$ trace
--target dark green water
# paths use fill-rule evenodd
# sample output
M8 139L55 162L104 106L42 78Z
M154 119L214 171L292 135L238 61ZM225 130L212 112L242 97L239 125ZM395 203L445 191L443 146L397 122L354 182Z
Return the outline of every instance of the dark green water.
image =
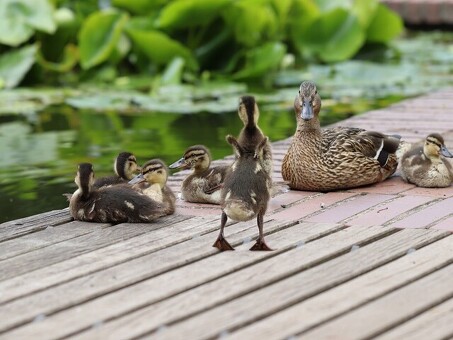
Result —
M77 109L65 104L30 109L20 97L14 104L11 98L19 91L0 94L0 223L46 211L67 207L68 203L61 194L75 191L74 176L79 162L93 162L97 177L111 174L115 156L122 151L134 152L140 163L152 158L161 158L168 164L180 158L186 147L195 144L203 144L209 147L214 158L218 159L232 153L231 148L225 141L226 134L237 134L242 127L234 106L222 113L199 112L188 114L148 111L136 112L126 109L109 109L95 110L97 103L106 103L101 89L93 108ZM378 49L373 53L367 52L364 58L333 65L314 65L298 70L288 70L280 73L275 79L274 90L268 91L248 89L247 93L255 95L261 109L260 126L273 142L289 137L294 133L295 125L294 114L291 107L300 82L305 79L316 80L323 100L322 123L327 124L372 109L386 106L403 98L421 94L453 84L453 34L432 32L406 37L397 41L391 49ZM236 101L241 93L229 94ZM172 106L185 106L177 103L166 104ZM82 101L81 107L91 106ZM37 101L33 98L30 105ZM380 62L373 62L376 57Z

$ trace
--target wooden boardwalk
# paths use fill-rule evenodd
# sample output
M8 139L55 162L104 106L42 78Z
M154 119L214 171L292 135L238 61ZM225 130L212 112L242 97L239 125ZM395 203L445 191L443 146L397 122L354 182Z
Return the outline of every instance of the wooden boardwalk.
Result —
M220 253L212 246L219 229L220 211L217 206L178 202L177 213L150 224L126 224L114 225L76 222L71 220L67 208L0 224L0 339L127 339L131 338L168 339L367 339L444 339L453 338L453 187L442 189L421 189L403 182L398 174L382 184L357 189L328 193L288 191L281 179L280 164L291 139L273 143L275 164L274 179L279 189L271 201L265 220L266 242L276 250L269 252L248 252L258 234L255 221L228 224L225 235L237 251ZM447 146L453 147L453 91L449 89L423 97L404 101L386 109L374 111L344 121L340 124L402 134L407 141L419 141L431 132L443 133ZM177 192L185 171L170 177L170 184ZM216 164L231 162L228 157Z

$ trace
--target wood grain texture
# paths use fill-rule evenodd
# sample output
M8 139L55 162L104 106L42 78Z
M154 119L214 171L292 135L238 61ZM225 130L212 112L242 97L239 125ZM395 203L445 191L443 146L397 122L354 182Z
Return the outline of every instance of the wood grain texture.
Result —
M46 337L52 328L52 335L56 338L70 335L84 329L89 328L99 320L107 320L121 316L147 305L157 302L221 277L294 248L299 242L309 242L330 233L340 230L341 226L317 224L300 224L288 229L284 229L270 235L268 239L278 246L278 251L270 252L252 252L248 250L252 243L240 245L235 252L228 252L218 253L186 266L181 267L144 281L84 303L78 304L73 307L51 316L38 323L31 323L9 333L12 338L22 338L30 336ZM33 297L16 306L18 310L29 304L35 315L48 313L50 305L67 307L65 303L70 302L74 303L75 299L70 300L57 292L71 291L71 287L79 286L77 298L82 302L87 299L94 286L98 289L103 286L104 292L115 283L108 277L116 276L117 281L121 281L122 269L115 271L113 267L109 272L100 272L96 281L86 278L92 285L86 285L79 279L53 290L57 294L57 298L48 293L40 300ZM159 264L160 259L154 260L150 259L148 263L134 266L137 271L151 271L154 266ZM201 236L194 241L201 243ZM48 301L45 305L39 301Z
M348 228L274 257L208 283L163 301L156 303L136 312L130 313L124 317L105 324L101 327L86 333L81 333L81 337L103 337L113 333L121 338L126 336L124 325L132 325L126 332L132 336L136 336L159 329L161 326L204 311L203 315L209 318L214 314L213 320L217 320L217 311L223 310L222 305L248 294L244 298L255 295L253 292L264 287L272 287L271 283L291 276L321 263L350 250L352 245L369 242L387 235L395 230L379 227L365 229ZM186 334L190 338L204 337L204 334L192 334L193 330ZM264 304L271 303L275 297L266 294ZM215 327L213 322L203 321L209 323L202 328ZM171 336L179 337L182 333L170 331Z
M234 339L261 338L287 338L303 332L330 319L340 315L368 302L378 298L430 273L453 262L453 235L430 244L420 249L345 283L254 323L232 333L229 338Z
M8 283L7 295L0 297L5 302L9 302L0 306L0 314L6 313L12 317L0 319L0 331L30 321L36 316L44 313L49 314L77 303L83 302L90 298L94 298L166 271L218 253L217 249L211 247L212 239L214 241L218 230L201 237L202 231L210 228L218 229L218 220L212 218L192 218L190 224L186 221L180 222L186 226L175 224L170 227L179 233L170 234L168 228L162 229L161 235L167 235L162 239L151 233L112 246L103 248L98 251L87 254L88 266L97 265L97 270L106 269L105 262L116 258L116 263L120 262L117 268L103 272L98 275L77 275L80 279L46 290L37 293L23 299L17 299L21 296L30 294L24 293L24 289L30 290L30 283L24 284L18 289L11 285L13 281ZM236 238L232 238L233 244L240 244L245 239L249 241L258 234L254 223L245 222L230 225L227 229L230 234L236 235ZM279 230L295 223L269 222L266 227L267 232ZM31 282L36 292L36 285L40 285L41 289L46 277L42 276ZM137 259L124 263L124 256ZM73 267L74 263L71 263L71 268L78 271L81 267ZM67 294L71 291L77 291L76 295ZM189 231L185 234L180 230L185 228ZM106 250L113 250L114 254L108 254ZM24 281L18 280L14 282L18 284ZM189 241L189 245L183 242L180 241ZM105 265L99 268L100 262ZM161 250L157 254L153 252L157 250ZM130 249L126 253L124 249ZM119 256L123 261L118 260Z
M311 331L301 335L299 338L304 339L329 339L338 336L338 331L340 326L342 330L341 337L344 339L349 339L368 338L373 337L439 304L444 301L453 297L453 286L451 283L451 277L453 277L453 264L450 265L435 272L393 292L378 300L371 302Z
M0 242L19 237L27 234L46 229L49 226L53 226L68 222L70 222L72 219L67 208L60 210L55 210L17 220L7 222L0 224Z
M453 338L453 298L450 299L405 322L399 325L395 328L377 337L376 340L393 340L408 339L415 340L438 339L449 339Z
M266 271L252 270L248 278L247 283L256 278L261 284L261 289L238 298L213 305L209 308L204 307L199 313L193 316L189 314L187 319L169 326L159 333L159 337L165 339L174 339L182 335L192 338L216 337L224 332L233 330L281 310L376 268L405 254L409 248L417 248L435 241L447 234L435 231L417 230L413 232L403 230L394 234L307 270L298 273L271 285L262 286L261 279ZM218 287L209 295L196 295L191 305L201 301L211 300L225 291ZM151 318L141 319L141 324L148 322ZM174 301L174 307L180 306L181 301ZM168 307L159 313L171 311ZM266 270L273 268L269 262ZM329 244L324 246L329 247L334 246ZM131 320L132 323L138 320ZM294 265L294 260L290 265Z
M99 225L71 223L66 223L54 227L50 226L43 230L39 231L6 241L2 242L0 248L0 261L36 250L51 246L57 243L78 237L79 236L91 233L99 228Z

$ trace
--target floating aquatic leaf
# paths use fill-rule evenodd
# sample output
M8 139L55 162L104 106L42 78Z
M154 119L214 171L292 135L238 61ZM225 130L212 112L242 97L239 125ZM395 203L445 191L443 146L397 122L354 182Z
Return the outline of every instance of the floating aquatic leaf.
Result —
M403 23L401 18L393 11L383 4L379 4L377 8L374 16L368 28L367 33L367 40L373 42L377 42L386 43L393 39L397 36L402 33L403 29Z

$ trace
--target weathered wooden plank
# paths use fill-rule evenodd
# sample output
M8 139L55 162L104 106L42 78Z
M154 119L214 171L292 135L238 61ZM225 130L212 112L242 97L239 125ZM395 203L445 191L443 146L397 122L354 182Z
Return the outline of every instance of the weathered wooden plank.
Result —
M9 333L13 338L27 337L27 334L42 335L48 337L49 329L53 329L52 336L56 338L66 336L89 327L97 320L107 320L127 313L148 304L167 298L255 263L274 256L293 248L299 243L305 243L341 229L339 225L327 224L300 224L269 235L268 240L279 249L272 252L248 252L251 242L238 247L237 251L219 253L191 264L160 275L150 280L141 281L135 285L126 287L113 293L65 310L57 314L50 316L38 323L31 323ZM116 284L112 277L121 280L123 271L119 268L110 268L112 270L96 273L96 278L85 277L55 288L48 292L44 292L24 299L12 309L7 309L11 312L23 310L28 304L31 317L51 311L69 307L68 301L75 305L78 299L79 303L87 300L96 290L99 296L102 288L106 293L110 287ZM161 259L156 260L134 266L136 273L150 271ZM67 296L66 292L71 290L77 287L77 298L72 298ZM133 273L129 273L124 276L131 277ZM280 222L279 225L289 224ZM141 297L136 299L130 297Z
M81 254L77 256L7 280L0 281L0 291L4 293L0 295L0 303L4 303L46 288L80 277L84 277L91 273L146 255L166 247L189 239L201 231L192 231L194 224L201 229L207 229L206 224L213 224L214 218L193 218L177 222L179 219L167 218L163 228L159 228L149 232L140 234L139 237L134 237L88 252ZM184 232L185 229L190 231Z
M99 228L101 226L85 223L66 223L54 227L50 226L45 229L46 230L39 231L6 241L2 242L0 248L0 261L9 258L23 254L35 250L50 246L57 243L83 235L91 233Z
M365 274L343 284L263 319L253 323L231 334L231 339L266 338L289 338L296 334L301 333L325 321L342 314L381 296L453 262L453 235L440 240Z
M246 282L242 284L242 292L251 290L246 288L253 283L256 288L263 288L233 300L227 292L233 289L231 285L226 286L222 280L214 283L214 288L210 294L196 294L185 304L181 299L181 295L173 303L173 307L167 306L161 310L156 303L147 309L147 313L131 313L126 317L131 326L125 326L124 322L126 318L111 321L111 326L117 325L117 327L107 327L110 323L104 325L96 329L81 335L90 335L124 334L132 332L140 332L159 331L159 338L172 339L184 336L188 338L195 338L216 337L223 333L245 325L257 319L262 318L376 268L405 254L409 248L417 248L430 243L448 234L429 230L403 230L394 234L307 270L298 273L271 285L267 285L262 279L266 273L282 263L277 264L265 261L263 270L257 270L256 265L246 278ZM146 325L164 313L167 314L160 325L167 324L178 320L174 313L185 319L168 326L151 329ZM293 260L285 266L293 267L297 262ZM358 233L364 228L355 228ZM334 245L326 244L326 248ZM248 274L242 273L241 277ZM237 284L237 279L232 283Z
M218 231L203 236L193 233L194 238L189 242L181 243L173 247L168 247L155 254L151 254L120 265L116 268L97 275L87 275L61 286L54 287L49 290L42 291L31 296L16 300L0 306L0 314L6 313L11 316L5 320L0 319L0 331L21 323L31 321L37 315L44 313L48 314L70 306L135 283L160 273L166 269L173 269L177 266L182 266L188 263L210 255L219 254L218 250L210 246ZM231 238L232 244L241 244L245 238L248 242L257 235L257 230L253 223L239 223L231 225L228 229L230 234L237 235ZM268 222L267 231L277 231L295 223L281 223ZM141 240L144 245L152 242L152 240ZM76 295L68 294L68 291L77 291ZM200 229L206 229L210 225L200 226ZM164 257L167 261L163 262L162 253ZM98 257L100 261L105 257ZM124 250L125 246L119 248ZM130 294L126 299L130 299Z
M350 251L352 245L366 243L396 231L391 229L380 227L370 228L349 228L307 244L290 251L223 277L191 290L160 302L152 304L142 309L106 323L101 327L79 334L83 337L101 338L109 333L114 334L120 338L127 336L135 337L160 328L161 326L209 309L219 306L226 302L261 288L299 272L320 264L328 259ZM265 299L270 304L273 299L272 295L268 295ZM188 333L188 338L199 338L198 334L192 334ZM210 316L210 311L203 313ZM209 320L209 327L213 326Z
M377 300L371 302L308 332L301 335L299 338L308 339L327 339L337 336L340 331L343 339L371 338L423 312L447 299L453 298L453 286L450 281L453 276L453 264L452 264L418 280Z
M438 339L449 339L453 338L453 297L445 302L432 308L420 315L379 336L375 340L393 340L408 339L415 340Z
M46 229L49 226L53 226L72 221L72 218L69 213L68 208L60 210L55 210L32 216L12 221L7 222L0 224L0 242L1 242L34 232Z
M99 228L87 235L83 235L58 243L51 247L36 250L2 261L0 268L0 279L3 280L17 276L50 265L54 264L79 255L85 253L113 244L121 240L130 238L141 235L166 226L184 218L177 215L172 215L156 222L147 224L143 223L119 224L111 227L107 224L103 224L107 228ZM74 221L68 224L89 223L85 222ZM99 225L95 223L94 226Z

